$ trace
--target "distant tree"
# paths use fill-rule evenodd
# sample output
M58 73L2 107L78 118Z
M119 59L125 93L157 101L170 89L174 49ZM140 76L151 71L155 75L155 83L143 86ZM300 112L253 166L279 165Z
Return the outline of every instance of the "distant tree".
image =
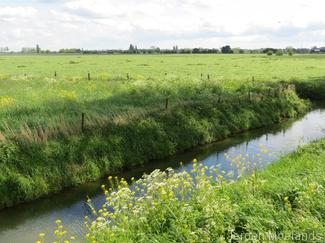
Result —
M245 52L245 50L238 47L236 48L232 48L233 53L238 54L244 54Z
M178 46L176 45L177 46L173 46L173 48L172 52L174 53L178 53Z
M153 53L151 54L156 53L161 53L161 49L160 48L155 46L151 46L149 52L149 53Z
M0 47L0 52L2 53L9 52L9 48L7 47Z
M129 53L135 53L135 47L131 44L130 43L129 49Z
M283 56L283 51L280 49L276 51L276 55L279 56Z
M81 53L81 49L75 48L70 48L68 49L61 49L60 48L59 53Z
M270 49L267 53L268 56L272 56L273 54L273 53Z
M32 47L23 47L21 51L23 53L36 53L36 48Z
M284 52L289 54L289 52L293 52L296 50L291 46L287 46L289 47L286 47L284 51L286 51Z
M37 43L36 48L36 52L38 55L41 51L40 47Z
M181 49L180 48L179 53L184 54L191 54L192 53L192 49L188 48L183 48L185 49Z
M272 52L272 54L276 53L277 49L273 48L265 48L265 50L264 48L262 52L267 54L270 50Z
M311 49L309 48L297 48L296 50L295 48L295 53L302 54L307 54L311 52Z
M194 48L192 51L193 55L194 54L200 53L200 49L198 48Z
M229 45L225 45L227 46L223 46L221 49L221 52L227 54L233 53L233 51Z

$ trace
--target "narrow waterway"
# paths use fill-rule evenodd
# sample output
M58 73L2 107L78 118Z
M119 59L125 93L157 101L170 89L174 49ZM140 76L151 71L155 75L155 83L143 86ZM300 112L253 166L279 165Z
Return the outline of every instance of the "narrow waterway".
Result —
M179 169L179 163L181 160L184 164L183 168L190 169L192 159L196 158L205 165L209 166L213 165L220 164L222 170L228 171L232 168L225 157L226 153L233 156L241 154L255 155L260 154L262 158L262 166L265 166L275 160L280 156L295 150L298 146L306 144L318 139L325 137L325 104L319 108L315 109L299 119L292 121L286 121L281 124L248 132L208 145L197 148L185 153L179 154L164 160L156 161L137 169L118 175L125 178L139 177L145 172L149 173L155 169L159 168L163 169L169 167ZM38 237L38 233L43 232L47 235L53 235L54 225L54 221L58 218L62 220L67 230L80 237L84 234L83 221L84 216L90 213L85 201L87 196L91 197L93 202L97 207L103 203L104 198L101 193L100 186L103 182L99 182L83 185L77 188L67 190L59 194L46 198L12 208L0 211L0 243L6 243L35 242ZM271 156L261 153L261 147L266 149L274 156Z

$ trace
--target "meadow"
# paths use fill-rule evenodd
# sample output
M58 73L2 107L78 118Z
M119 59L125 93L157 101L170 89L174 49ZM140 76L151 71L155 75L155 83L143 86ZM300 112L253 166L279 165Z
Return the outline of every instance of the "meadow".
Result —
M325 57L321 55L268 56L260 54L256 55L225 55L220 54L216 55L82 55L67 55L1 56L0 59L1 63L0 72L3 75L22 75L26 74L33 77L48 78L53 77L55 70L60 78L73 78L86 79L88 71L91 73L94 79L104 79L125 78L128 72L133 79L150 78L156 79L164 77L165 73L169 76L173 76L192 79L201 78L201 72L205 78L208 73L211 77L216 80L238 81L243 82L249 80L254 76L256 80L265 81L288 81L292 79L305 80L309 81L325 77L325 69L324 71Z
M245 130L269 125L280 121L285 118L295 117L309 108L310 104L297 96L292 83L296 84L298 94L304 98L321 98L325 95L323 83L325 58L321 55L268 56L264 55L147 55L85 56L67 55L57 56L35 55L33 56L0 56L0 81L0 208L11 206L24 201L29 201L39 197L125 169L129 169L153 159L157 159L207 143L215 141Z

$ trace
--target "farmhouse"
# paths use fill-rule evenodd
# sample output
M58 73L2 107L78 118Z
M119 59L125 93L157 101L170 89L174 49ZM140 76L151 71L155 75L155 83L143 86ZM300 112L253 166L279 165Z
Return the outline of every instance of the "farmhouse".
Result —
M311 53L325 53L325 47L319 47L321 48L316 47L312 47L314 48L311 48Z

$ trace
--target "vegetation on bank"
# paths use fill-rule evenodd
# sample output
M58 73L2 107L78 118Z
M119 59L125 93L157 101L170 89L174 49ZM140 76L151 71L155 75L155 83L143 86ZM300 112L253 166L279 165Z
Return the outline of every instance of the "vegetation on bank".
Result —
M291 83L295 85L298 96L303 99L320 100L325 100L325 83L324 79L317 79L312 82L308 81L291 81Z
M135 115L105 117L86 120L87 126L83 133L80 128L80 123L68 126L65 122L59 127L31 130L25 129L25 133L8 132L0 145L0 207L11 206L20 202L27 201L55 192L67 187L90 181L110 173L114 173L123 169L138 165L149 160L162 158L198 145L212 142L242 131L276 123L285 118L294 117L308 109L308 104L298 98L291 86L269 86L245 87L229 92L227 96L220 95L220 85L213 83L202 83L196 90L194 85L190 86L178 86L178 91L188 95L189 99L176 102L167 109L157 106L142 112L134 113ZM147 102L155 94L155 90L140 86L135 90L131 90L127 99L134 97L146 97Z
M234 173L226 174L219 170L218 166L207 168L193 160L193 171L176 173L170 168L163 172L157 170L137 181L132 181L133 185L130 189L125 179L109 177L111 188L102 187L106 197L106 203L97 211L93 209L95 219L85 218L85 224L88 228L85 241L92 242L241 242L245 241L252 242L323 242L325 238L325 205L324 201L325 195L325 139L300 148L295 152L268 166L265 170L259 171L249 169L249 159L243 155L235 158L230 158L230 162L235 165L236 171L246 171L239 174L239 180L234 183ZM68 237L68 233L62 229L56 231L56 236L62 241Z

